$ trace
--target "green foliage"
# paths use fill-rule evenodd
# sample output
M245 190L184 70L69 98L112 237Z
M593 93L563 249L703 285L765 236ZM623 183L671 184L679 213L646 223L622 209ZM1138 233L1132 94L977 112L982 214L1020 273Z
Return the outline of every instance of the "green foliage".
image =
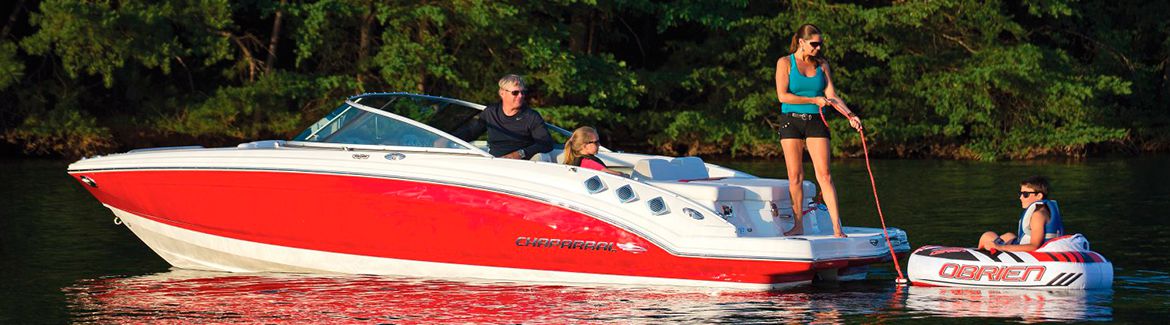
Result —
M47 112L28 116L22 122L19 127L6 131L0 137L11 143L23 144L26 153L40 155L55 154L64 155L68 157L84 157L106 152L115 146L108 128L100 126L94 117L76 107L77 102L67 102Z
M189 106L178 115L170 118L162 119L158 125L161 131L172 132L196 136L223 136L237 138L255 138L261 136L286 136L300 131L303 126L297 103L306 101L305 95L316 93L312 81L294 74L274 73L265 75L255 83L239 86L219 88L211 97Z
M24 76L24 64L17 56L17 48L16 44L0 40L0 91L1 91L18 82Z
M863 118L872 152L889 156L936 156L967 159L1025 159L1043 155L1086 155L1096 148L1170 149L1170 80L1170 24L1160 14L1170 11L1170 3L1132 0L1110 1L1032 0L1022 2L958 0L871 2L696 0L665 2L645 0L465 1L344 0L227 2L222 0L104 1L30 0L24 29L0 39L0 97L12 104L0 116L3 138L33 154L87 155L123 149L157 136L229 142L290 135L336 106L342 97L369 91L406 91L460 98L483 103L497 101L496 80L506 73L522 74L529 82L531 103L549 120L569 129L584 125L599 127L610 148L680 154L779 155L773 122L779 111L775 88L776 59L788 54L792 32L803 23L815 23L824 31L825 51L839 95ZM827 111L835 155L859 155L861 141L836 112Z
M229 25L231 12L226 1L209 0L201 1L170 1L149 5L138 1L104 1L82 2L63 0L49 0L41 3L39 12L31 15L28 23L39 28L37 32L22 40L22 44L30 54L43 55L51 53L60 59L65 71L74 79L82 73L101 76L106 88L114 85L114 70L124 67L129 62L140 64L146 68L159 69L164 73L170 73L172 61L177 57L192 56L202 58L207 65L229 57L226 38L214 32Z

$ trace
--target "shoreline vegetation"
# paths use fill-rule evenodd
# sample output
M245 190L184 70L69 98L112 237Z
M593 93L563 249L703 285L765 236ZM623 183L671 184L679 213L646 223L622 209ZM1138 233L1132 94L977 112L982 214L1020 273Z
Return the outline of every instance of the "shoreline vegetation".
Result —
M483 103L494 101L496 79L509 72L523 75L530 81L531 102L549 121L569 129L584 125L596 126L612 149L679 155L756 158L780 156L774 125L779 110L774 87L775 61L785 53L793 30L803 23L814 23L825 32L825 50L843 98L863 119L873 157L1003 160L1170 152L1170 26L1162 16L1170 7L1165 1L1007 1L785 2L726 0L671 2L633 0L548 2L538 1L389 1L333 0L316 1L122 1L16 0L0 6L0 82L0 155L76 158L146 147L186 145L225 146L261 139L286 139L354 94L379 91L400 91L458 98ZM843 118L828 111L835 157L860 157L862 143Z

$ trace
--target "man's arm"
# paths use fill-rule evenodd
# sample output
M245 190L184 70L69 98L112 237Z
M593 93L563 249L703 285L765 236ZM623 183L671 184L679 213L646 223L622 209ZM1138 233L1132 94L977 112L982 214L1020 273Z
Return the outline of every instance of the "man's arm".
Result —
M552 151L554 141L549 133L542 117L534 111L536 117L534 122L530 124L530 133L535 143L523 149L527 158L539 153L546 153Z

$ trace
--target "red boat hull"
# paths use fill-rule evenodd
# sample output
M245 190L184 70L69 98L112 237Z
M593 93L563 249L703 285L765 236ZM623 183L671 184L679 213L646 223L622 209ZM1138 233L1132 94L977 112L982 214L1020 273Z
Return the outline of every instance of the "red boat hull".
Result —
M772 284L810 281L817 269L832 269L875 262L881 258L826 261L738 259L675 255L638 234L585 213L532 198L474 187L368 176L276 171L178 169L76 172L71 175L85 185L82 175L99 185L86 187L97 199L107 205L159 223L204 234L250 242L316 251L403 260L550 271L758 284Z

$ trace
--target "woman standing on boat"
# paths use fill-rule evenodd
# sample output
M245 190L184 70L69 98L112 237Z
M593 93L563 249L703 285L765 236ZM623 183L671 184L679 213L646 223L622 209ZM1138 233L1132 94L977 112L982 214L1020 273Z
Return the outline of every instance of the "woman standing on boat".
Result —
M775 79L777 96L781 103L780 136L789 182L795 220L795 226L784 235L803 235L803 207L801 203L803 195L802 184L804 179L803 154L806 147L812 160L818 184L833 223L834 236L846 237L841 228L836 195L830 172L830 132L821 115L823 106L831 106L847 117L851 126L858 130L862 129L860 120L837 95L831 77L829 64L822 54L824 44L820 30L812 24L806 24L799 27L793 36L790 45L790 54L782 57L777 62Z

